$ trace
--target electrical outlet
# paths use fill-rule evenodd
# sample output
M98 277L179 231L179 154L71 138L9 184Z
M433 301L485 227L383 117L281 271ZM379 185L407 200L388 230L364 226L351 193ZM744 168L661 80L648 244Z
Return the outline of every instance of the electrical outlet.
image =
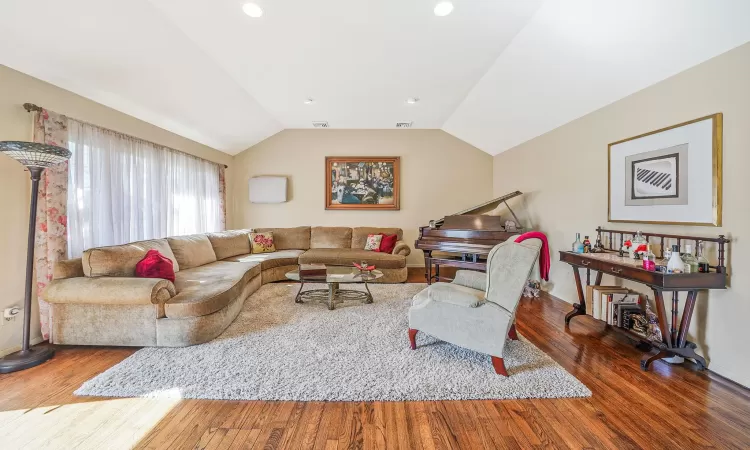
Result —
M3 311L3 317L0 321L0 327L10 323L15 321L17 316L20 315L21 311L19 307L13 306L15 307L5 308Z

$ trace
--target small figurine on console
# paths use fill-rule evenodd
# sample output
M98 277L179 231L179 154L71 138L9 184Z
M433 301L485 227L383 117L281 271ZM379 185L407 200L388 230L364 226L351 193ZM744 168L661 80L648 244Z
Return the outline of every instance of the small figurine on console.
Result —
M596 241L594 245L589 252L594 253L602 253L606 250L605 249L601 241L601 239L599 235L597 235L597 237Z

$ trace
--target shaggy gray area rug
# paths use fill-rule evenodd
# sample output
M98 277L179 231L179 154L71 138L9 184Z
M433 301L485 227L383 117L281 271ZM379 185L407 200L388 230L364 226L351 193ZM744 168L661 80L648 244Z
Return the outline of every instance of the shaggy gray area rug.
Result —
M489 356L439 341L423 333L418 334L417 350L410 350L407 334L408 325L407 312L413 295L425 288L424 284L371 285L374 304L348 303L331 312L321 303L295 304L294 297L299 285L276 283L263 286L247 300L239 316L221 336L209 343L183 348L144 348L110 369L83 384L74 394L81 395L117 397L172 397L206 399L254 400L340 401L554 398L591 396L589 389L531 343L523 339L509 342L506 348L505 362L510 376L506 378L495 374ZM305 285L305 290L326 286Z

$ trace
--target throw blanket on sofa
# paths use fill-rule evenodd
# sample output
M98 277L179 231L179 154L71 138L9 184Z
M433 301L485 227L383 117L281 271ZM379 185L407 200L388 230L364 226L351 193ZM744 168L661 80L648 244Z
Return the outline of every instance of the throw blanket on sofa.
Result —
M550 258L548 242L545 234L537 231L530 232L527 232L517 237L514 242L518 243L528 239L535 238L541 240L542 244L540 251L539 259L540 277L545 281L549 281L549 273L551 262Z

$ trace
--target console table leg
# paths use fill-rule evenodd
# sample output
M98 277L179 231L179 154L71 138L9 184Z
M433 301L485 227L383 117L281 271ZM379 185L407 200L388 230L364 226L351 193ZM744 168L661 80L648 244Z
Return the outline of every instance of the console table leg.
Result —
M678 312L679 304L679 300L678 291L672 291L672 307L671 312L670 335L670 339L674 347L678 347L677 342L677 323L679 311Z
M655 354L647 354L642 357L641 362L641 368L645 371L647 371L650 365L655 361L663 358L672 356L672 354L666 351L660 351Z
M576 283L577 290L579 301L579 303L573 305L573 310L565 316L565 321L566 325L569 324L571 319L576 316L586 314L586 306L585 299L583 291L581 279L578 267L572 266Z
M667 316L663 296L663 292L658 289L653 289L655 297L655 303L657 311L657 315L659 323L659 327L662 334L662 339L668 348L674 347L673 346L667 326Z
M600 271L598 271L597 274L594 285L595 284L597 286L601 285L603 273Z
M692 316L697 296L697 291L693 290L688 292L688 294L684 308L679 330L676 347L680 348L684 347Z

